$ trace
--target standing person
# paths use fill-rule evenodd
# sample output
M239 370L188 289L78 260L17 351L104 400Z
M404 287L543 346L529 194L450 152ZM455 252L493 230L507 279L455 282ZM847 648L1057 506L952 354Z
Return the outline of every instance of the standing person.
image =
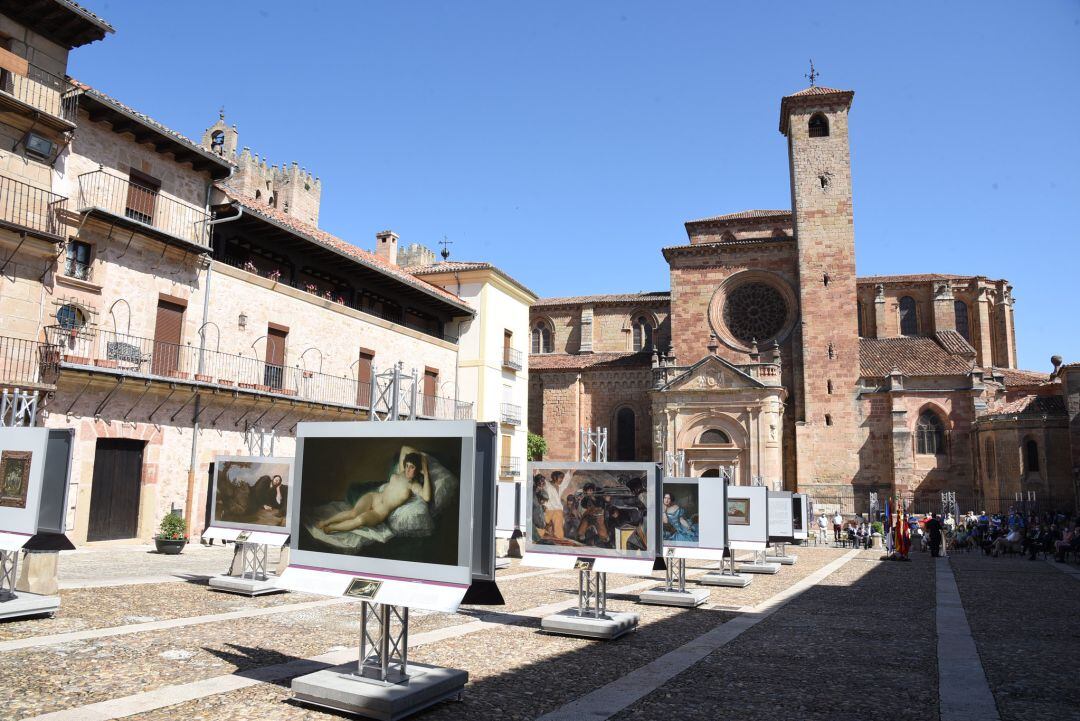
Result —
M840 542L843 521L843 517L838 509L834 514L832 520L834 536L834 542Z
M942 543L943 526L937 514L933 514L929 519L925 521L923 525L926 535L928 544L932 557L939 557Z
M544 490L547 498L544 504L545 526L549 528L549 533L556 539L565 539L564 528L564 507L561 495L561 484L565 476L564 472L556 470L551 473L550 480L545 481Z
M822 542L826 542L827 536L827 529L828 521L825 513L823 511L818 518L817 522L819 530L819 537Z

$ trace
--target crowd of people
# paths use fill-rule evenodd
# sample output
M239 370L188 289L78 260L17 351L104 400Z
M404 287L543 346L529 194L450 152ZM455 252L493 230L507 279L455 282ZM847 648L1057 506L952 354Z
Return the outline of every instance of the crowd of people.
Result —
M1006 514L968 513L950 524L949 547L959 550L978 550L995 557L1011 553L1024 554L1033 561L1041 554L1054 557L1057 562L1080 558L1080 518L1074 515L1050 512L1025 514L1014 510Z

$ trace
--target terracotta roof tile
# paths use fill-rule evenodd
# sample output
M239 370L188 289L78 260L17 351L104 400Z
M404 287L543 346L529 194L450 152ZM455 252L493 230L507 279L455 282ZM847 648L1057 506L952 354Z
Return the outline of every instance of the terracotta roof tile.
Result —
M651 368L651 354L644 352L600 352L581 354L533 354L529 355L528 365L529 371L556 370L577 370L591 368Z
M991 417L1013 416L1030 417L1067 417L1067 408L1063 396L1050 396L1028 395L991 408L982 418Z
M780 123L779 128L781 133L786 135L789 115L794 108L818 103L822 99L833 95L829 102L837 101L850 104L854 96L854 91L842 90L819 86L812 86L784 97L781 102Z
M865 377L887 377L895 367L906 376L953 375L967 375L973 367L973 360L948 353L931 337L899 337L895 338L860 338L860 356L861 374Z
M791 210L774 210L753 209L694 220L685 221L684 225L711 223L730 221L755 219L766 218L791 218Z
M971 280L983 278L983 276L944 274L937 274L931 273L929 274L883 275L860 277L856 279L857 283L862 284L891 283L901 283L924 282L938 280Z
M484 262L454 261L441 261L433 264L412 266L407 266L403 269L410 274L418 276L447 273L462 272L477 270L491 270L501 275L517 287L535 297L538 295L512 276L490 263Z
M814 85L799 91L786 96L790 98L811 96L835 94L843 93L852 91L847 91Z
M974 358L976 354L975 350L965 338L958 332L954 330L936 331L934 337L937 343L947 352L951 354L971 357Z
M473 312L459 297L442 288L414 276L398 266L368 251L363 250L354 245L323 230L305 223L281 211L223 184L216 185L232 200L243 207L245 211L253 213L295 232L299 235L319 244L339 251L365 266L382 272L405 284L424 291L472 314Z
M670 303L670 291L649 292L618 294L608 294L562 297L541 298L534 303L533 307L572 305L581 304L588 304L593 305L619 303Z
M1006 387L1029 386L1041 385L1050 382L1050 377L1049 373L1008 368L999 368L995 367L991 369L995 375L1003 375Z

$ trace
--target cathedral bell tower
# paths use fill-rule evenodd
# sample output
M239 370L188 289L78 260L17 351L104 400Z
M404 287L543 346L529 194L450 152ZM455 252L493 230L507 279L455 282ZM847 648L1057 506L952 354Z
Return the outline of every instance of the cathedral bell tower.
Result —
M798 255L801 344L796 371L802 386L795 392L797 482L799 491L841 492L840 486L850 487L857 471L860 446L856 388L860 376L850 151L848 132L849 111L854 92L813 86L782 99L780 130L788 139L792 209Z

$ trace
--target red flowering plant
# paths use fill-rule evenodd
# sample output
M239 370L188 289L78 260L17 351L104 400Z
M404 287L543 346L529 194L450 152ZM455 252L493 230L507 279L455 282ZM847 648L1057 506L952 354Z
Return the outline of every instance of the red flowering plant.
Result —
M171 512L163 518L159 527L159 531L156 537L160 539L169 540L187 540L184 521L178 514Z
M267 275L268 278L274 282L277 282L280 278L282 274L280 270L276 269Z

